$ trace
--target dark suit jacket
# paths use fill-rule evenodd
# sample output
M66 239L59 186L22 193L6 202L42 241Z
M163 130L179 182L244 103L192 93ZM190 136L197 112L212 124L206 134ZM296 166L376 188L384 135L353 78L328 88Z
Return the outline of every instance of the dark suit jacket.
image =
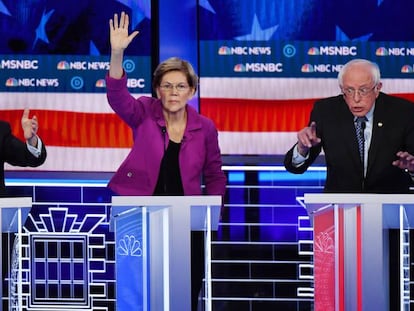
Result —
M6 162L12 165L17 166L26 166L35 167L43 164L46 158L46 151L45 146L46 145L42 144L42 150L40 156L37 158L29 151L26 145L26 142L21 141L12 134L10 125L6 122L0 120L0 196L4 196L6 191L5 187L4 176L4 163Z
M327 175L325 187L325 192L342 192L399 193L408 193L410 185L414 185L408 173L392 165L398 151L407 151L414 156L414 104L403 99L380 93L376 101L375 105L371 143L369 148L367 173L364 180L363 175L363 167L359 157L354 122L354 118L342 96L338 96L324 99L315 102L310 118L310 122L315 121L317 125L317 136L321 138L321 144L310 149L310 156L302 166L296 167L292 165L293 146L287 153L284 160L285 168L290 172L299 174L305 172L321 152L323 147L327 169Z

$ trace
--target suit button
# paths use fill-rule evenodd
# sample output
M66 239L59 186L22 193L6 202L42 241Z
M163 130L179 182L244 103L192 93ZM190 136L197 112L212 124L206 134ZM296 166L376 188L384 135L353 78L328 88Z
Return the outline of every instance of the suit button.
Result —
M127 175L127 177L132 177L132 173L130 172L128 172Z

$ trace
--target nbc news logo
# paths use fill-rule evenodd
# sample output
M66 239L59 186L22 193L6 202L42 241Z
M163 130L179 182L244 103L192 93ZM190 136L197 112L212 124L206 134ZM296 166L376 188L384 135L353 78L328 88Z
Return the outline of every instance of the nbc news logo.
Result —
M407 48L403 47L401 48L395 47L397 48L392 48L378 47L375 52L376 56L410 56L414 55L414 48Z

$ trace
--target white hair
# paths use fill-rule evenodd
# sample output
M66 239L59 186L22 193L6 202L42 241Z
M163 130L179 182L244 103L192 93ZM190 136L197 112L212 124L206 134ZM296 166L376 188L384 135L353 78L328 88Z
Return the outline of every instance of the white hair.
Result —
M353 59L345 64L340 71L338 75L338 82L341 88L343 85L343 77L347 70L352 66L358 64L367 65L371 67L372 74L372 78L374 82L374 85L377 85L380 81L381 76L380 71L380 70L377 64L368 60L364 59Z

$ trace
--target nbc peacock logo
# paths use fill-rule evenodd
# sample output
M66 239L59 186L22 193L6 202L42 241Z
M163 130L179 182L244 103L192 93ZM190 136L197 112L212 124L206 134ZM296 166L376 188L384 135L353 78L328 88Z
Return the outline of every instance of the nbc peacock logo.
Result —
M18 83L17 79L13 78L8 78L6 81L5 86L8 87L14 87L18 86Z
M106 83L104 79L100 79L96 81L95 86L95 87L99 88L103 88L106 87Z
M313 67L312 65L308 64L304 64L303 66L302 64L301 71L301 72L306 73L310 73L314 72Z
M244 72L246 71L246 67L242 64L236 64L234 67L234 72Z
M401 73L413 73L413 70L412 66L408 65L404 65L401 69Z
M231 51L229 47L225 46L223 46L219 48L218 53L220 55L231 55Z
M58 61L57 68L59 70L66 70L70 69L69 63L66 61L60 61L59 63Z
M319 49L315 47L311 47L308 51L308 53L306 54L313 56L320 55L319 50Z
M386 48L382 47L378 47L380 48L377 48L375 53L377 57L378 56L389 56L389 54Z

